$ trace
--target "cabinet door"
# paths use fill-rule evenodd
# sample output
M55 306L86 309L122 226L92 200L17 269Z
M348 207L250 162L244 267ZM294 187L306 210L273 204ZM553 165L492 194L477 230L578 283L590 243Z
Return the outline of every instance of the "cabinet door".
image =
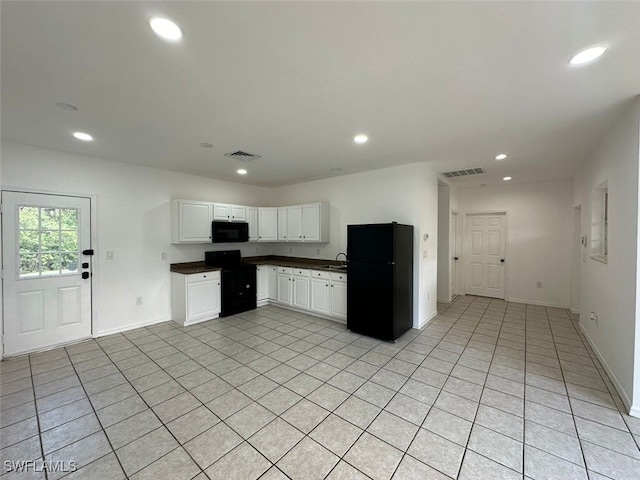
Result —
M273 266L267 266L267 274L268 278L267 282L268 286L268 299L275 301L277 300L277 291L278 287L277 276L277 267Z
M287 213L287 207L277 208L278 228L278 241L288 241L288 233L287 222L288 218Z
M174 243L206 243L211 242L211 203L192 201L178 201L177 208L178 237Z
M257 277L257 301L266 300L268 297L269 286L268 283L268 266L264 265L260 265L256 267Z
M258 241L259 232L258 231L258 207L247 207L247 219L249 226L249 241Z
M302 234L302 206L292 206L287 208L287 217L288 237L288 241L303 241Z
M292 301L292 278L290 274L277 274L277 301L284 304L291 305Z
M320 241L320 204L310 204L302 206L302 227L303 241Z
M292 303L295 307L308 310L309 308L309 287L310 279L307 277L296 277L294 276L292 280L293 284L293 299Z
M205 281L190 283L187 286L187 321L209 315L214 316L220 313L220 288L218 280L210 281Z
M243 222L246 221L246 211L247 207L239 205L230 205L229 210L231 217L230 219L233 221L239 221Z
M258 209L258 224L259 236L258 241L277 241L277 208L268 207L262 208L262 207Z
M231 205L217 203L213 203L213 220L230 220L231 216Z
M310 295L310 310L316 312L328 315L330 314L329 302L330 298L329 293L329 279L311 278Z
M346 283L338 282L340 283L331 283L331 316L341 319L346 319L347 315L347 287ZM376 299L372 299L373 302Z

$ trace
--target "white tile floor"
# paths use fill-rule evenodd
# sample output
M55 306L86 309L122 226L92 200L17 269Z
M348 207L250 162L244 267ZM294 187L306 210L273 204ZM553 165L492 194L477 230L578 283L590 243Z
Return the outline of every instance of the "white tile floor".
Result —
M565 310L466 296L440 308L440 315L421 331L412 330L392 345L345 331L345 326L271 306L185 328L166 323L39 354L4 361L0 365L0 442L3 480L16 478L117 479L340 479L524 479L640 479L640 419L627 416L609 379ZM9 471L19 461L28 461L26 472ZM50 471L42 472L44 458Z

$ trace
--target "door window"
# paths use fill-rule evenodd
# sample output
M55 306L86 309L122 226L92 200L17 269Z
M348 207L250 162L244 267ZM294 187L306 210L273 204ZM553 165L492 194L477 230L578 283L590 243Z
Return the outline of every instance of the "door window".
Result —
M79 247L78 235L79 215L78 209L72 208L57 208L22 205L18 207L18 267L17 278L24 279L46 276L53 276L77 274L78 269Z

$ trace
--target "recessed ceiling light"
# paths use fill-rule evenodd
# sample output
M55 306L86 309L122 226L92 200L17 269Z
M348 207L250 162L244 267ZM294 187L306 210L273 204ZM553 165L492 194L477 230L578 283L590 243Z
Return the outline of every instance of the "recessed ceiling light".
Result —
M90 135L86 133L82 132L74 132L73 135L76 139L84 141L93 141L93 137Z
M367 142L368 140L368 139L367 135L361 134L354 136L354 142L358 144L363 144Z
M77 111L78 109L77 107L71 104L66 103L62 102L56 102L55 105L57 107L64 110L71 111Z
M507 158L509 156L506 154L502 153L495 156L496 161L497 160L502 160Z
M237 172L239 175L245 175L247 174L247 170L245 169L238 169Z
M512 178L513 177L507 176L502 179L505 181L510 181Z
M608 47L602 46L594 46L581 51L573 56L569 60L569 64L574 66L583 65L591 62L595 60L605 53Z
M177 41L182 39L183 35L182 31L179 26L170 20L162 17L151 17L148 21L150 28L160 37L166 40L171 41Z
M210 143L203 142L205 143L200 143L200 146L206 148L210 148L214 146Z

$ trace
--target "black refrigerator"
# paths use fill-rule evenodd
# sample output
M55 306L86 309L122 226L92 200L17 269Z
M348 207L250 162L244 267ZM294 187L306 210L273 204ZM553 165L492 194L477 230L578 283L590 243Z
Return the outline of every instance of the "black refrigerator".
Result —
M347 328L354 332L389 341L395 340L412 327L413 323L413 243L414 229L412 225L405 225L394 223L382 224L348 225L347 253L348 259L347 282Z

